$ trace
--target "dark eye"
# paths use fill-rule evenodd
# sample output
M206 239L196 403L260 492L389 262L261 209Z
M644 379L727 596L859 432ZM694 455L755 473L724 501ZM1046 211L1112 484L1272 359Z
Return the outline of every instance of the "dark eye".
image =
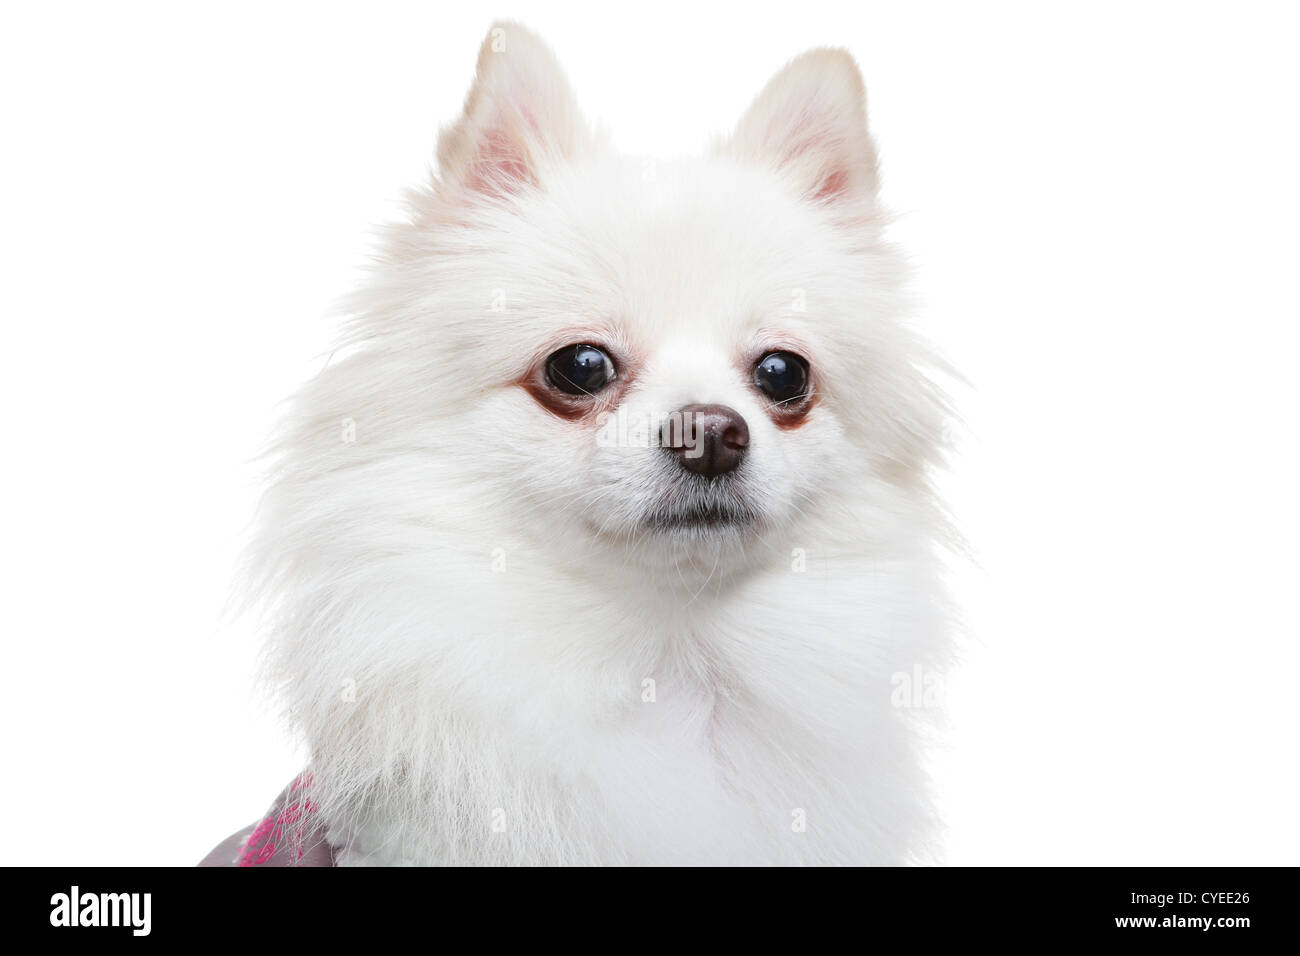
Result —
M616 377L614 364L607 354L600 349L590 345L581 344L568 346L552 354L545 365L548 384L561 391L573 395L591 395L603 388Z
M806 396L808 392L809 368L805 360L791 352L773 352L761 359L755 367L754 380L758 388L775 403L794 403Z

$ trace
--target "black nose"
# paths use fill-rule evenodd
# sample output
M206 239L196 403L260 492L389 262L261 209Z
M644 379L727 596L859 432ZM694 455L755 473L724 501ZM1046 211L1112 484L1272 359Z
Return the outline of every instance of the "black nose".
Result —
M749 440L748 426L742 416L731 408L719 405L688 405L679 410L665 423L661 437L661 446L675 457L684 468L708 479L735 469L743 459Z

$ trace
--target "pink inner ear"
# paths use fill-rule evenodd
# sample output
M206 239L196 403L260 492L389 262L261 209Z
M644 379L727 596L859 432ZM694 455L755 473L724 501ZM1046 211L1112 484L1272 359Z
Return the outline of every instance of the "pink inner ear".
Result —
M537 174L530 164L525 145L518 130L512 132L499 112L496 122L488 127L481 135L467 181L468 188L480 192L499 195L517 194L522 188L538 186ZM540 127L532 111L520 104L516 104L513 110L535 143L541 141Z
M812 198L817 201L833 201L848 191L849 177L848 172L842 169L833 169L825 175L816 191L812 194Z
M830 125L831 117L822 111L806 107L799 114L796 120L784 131L783 138L786 144L780 152L779 165L783 167L805 163L811 159L819 168L817 182L804 194L813 201L835 201L849 192L852 178L842 155L842 141Z
M523 146L503 128L495 127L485 131L478 144L465 184L473 191L498 195L511 195L526 187L537 185L535 176L528 162Z

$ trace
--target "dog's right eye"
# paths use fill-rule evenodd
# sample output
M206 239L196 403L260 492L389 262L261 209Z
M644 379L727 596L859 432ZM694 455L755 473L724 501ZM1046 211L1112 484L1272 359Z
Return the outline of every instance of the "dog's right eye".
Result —
M546 369L547 382L551 387L571 395L592 395L614 380L616 373L615 367L609 356L599 348L585 343L565 347L552 354L547 360Z

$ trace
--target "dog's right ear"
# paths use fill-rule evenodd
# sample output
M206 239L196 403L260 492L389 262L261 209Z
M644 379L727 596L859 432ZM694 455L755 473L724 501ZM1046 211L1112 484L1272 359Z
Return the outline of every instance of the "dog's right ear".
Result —
M543 185L548 168L573 158L590 143L590 132L579 111L569 83L553 53L535 34L515 22L499 21L492 26L479 52L475 79L460 120L443 130L438 141L438 158L442 183L468 195L503 197Z

